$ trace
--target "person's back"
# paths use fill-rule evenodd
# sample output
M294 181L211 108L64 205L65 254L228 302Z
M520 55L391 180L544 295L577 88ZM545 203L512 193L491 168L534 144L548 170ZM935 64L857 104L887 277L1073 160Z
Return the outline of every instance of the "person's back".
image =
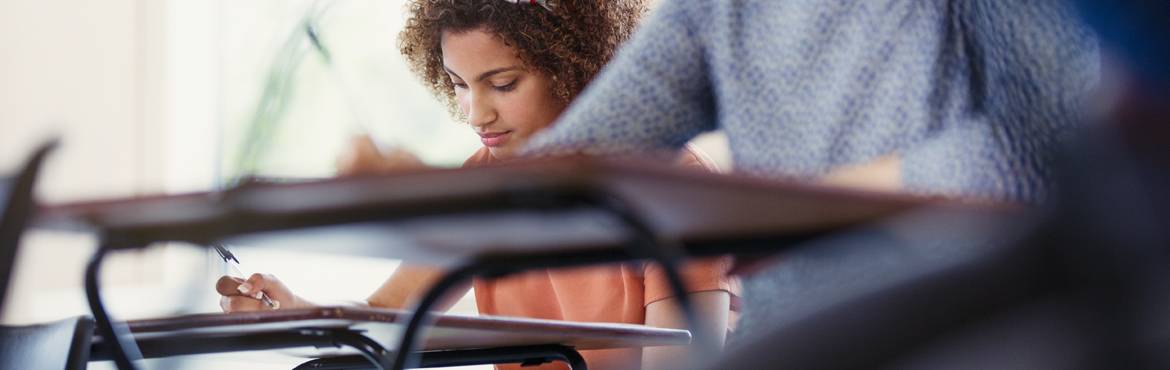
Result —
M1037 156L1076 120L1068 114L1077 102L1073 97L1092 83L1096 72L1095 47L1084 29L1068 25L1066 11L1057 1L1008 2L998 1L895 1L837 0L833 1L671 1L664 4L607 69L577 103L584 108L570 109L548 136L537 139L536 147L562 150L590 146L590 151L638 150L647 146L677 146L702 130L721 129L727 133L736 170L772 176L815 178L839 166L862 163L893 152L903 156L903 182L912 190L1034 201L1041 197L1045 173ZM598 127L596 121L647 128L638 130L581 130L574 125ZM583 135L602 136L588 144ZM591 99L614 104L588 104Z
M531 153L583 152L593 154L641 151L649 147L677 147L702 131L721 129L727 133L736 171L770 176L817 180L833 175L834 171L894 157L895 190L1027 202L1041 202L1046 195L1051 152L1075 124L1083 93L1095 82L1098 63L1095 42L1062 2L1054 0L1020 2L989 0L945 1L678 1L665 2L558 122L527 149ZM942 242L932 251L872 250L844 255L818 255L815 250L794 252L772 269L745 281L744 309L739 334L749 333L812 300L822 288L864 283L872 277L898 270L898 253L947 253L972 246Z

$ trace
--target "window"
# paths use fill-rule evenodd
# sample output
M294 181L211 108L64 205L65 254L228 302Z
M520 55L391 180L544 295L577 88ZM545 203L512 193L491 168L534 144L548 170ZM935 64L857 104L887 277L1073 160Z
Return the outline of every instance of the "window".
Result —
M223 5L222 36L222 62L223 151L222 172L226 177L248 172L271 176L324 177L332 175L336 158L345 148L351 135L367 132L383 147L397 145L412 151L430 165L457 166L478 147L478 140L465 125L453 121L445 108L418 81L408 69L397 48L397 34L405 22L404 5L401 0L384 1L272 1L228 2ZM308 31L311 27L323 49L315 48Z

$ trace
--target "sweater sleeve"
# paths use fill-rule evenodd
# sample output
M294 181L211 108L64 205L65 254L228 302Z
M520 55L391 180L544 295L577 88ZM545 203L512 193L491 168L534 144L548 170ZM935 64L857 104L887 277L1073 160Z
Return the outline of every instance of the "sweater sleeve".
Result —
M964 115L956 124L942 128L902 153L903 182L910 191L956 194L1007 201L1030 202L1042 201L1048 191L1053 152L1081 119L1078 113L1088 88L1097 80L1098 64L1096 44L1086 29L1063 3L1051 0L1008 2L993 0L962 1L956 25L959 29L961 49L965 54L967 78L972 100Z
M704 50L704 38L693 19L697 2L665 1L638 30L592 83L566 111L554 125L529 143L526 153L533 154L583 153L588 154L619 154L651 150L678 149L699 133L714 129L715 108Z

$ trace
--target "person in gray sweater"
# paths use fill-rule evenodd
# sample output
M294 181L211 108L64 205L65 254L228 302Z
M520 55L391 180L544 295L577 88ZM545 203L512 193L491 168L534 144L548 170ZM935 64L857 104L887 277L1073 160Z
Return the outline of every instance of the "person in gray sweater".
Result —
M1028 203L1040 203L1048 196L1052 151L1079 121L1078 112L1087 91L1096 83L1099 63L1095 38L1063 1L937 0L785 0L665 0L600 75L550 128L531 142L525 152L536 155L579 153L603 155L679 148L702 131L721 130L727 134L736 171L761 176L903 192ZM769 268L745 279L743 314L736 335L742 337L822 297L817 294L895 274L906 256L947 256L971 245L941 241L937 243L874 243L873 247L840 249L826 247L793 251Z

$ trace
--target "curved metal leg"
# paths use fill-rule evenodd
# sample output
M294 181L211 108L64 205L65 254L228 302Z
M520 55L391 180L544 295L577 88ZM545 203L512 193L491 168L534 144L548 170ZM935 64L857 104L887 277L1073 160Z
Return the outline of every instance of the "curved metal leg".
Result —
M421 328L429 320L430 310L453 287L473 277L480 267L473 264L450 271L433 285L416 305L413 312L409 314L409 319L400 339L393 364L392 370L401 370L417 366L417 356L414 356L413 351L421 337Z
M685 253L681 246L672 241L659 238L650 226L635 214L627 202L613 195L599 194L596 199L597 203L617 216L634 231L634 235L629 242L628 246L632 254L642 256L660 264L679 305L680 310L684 315L692 331L698 331L702 328L695 313L679 270L679 266ZM710 341L711 336L706 333L694 333L702 341ZM702 348L715 348L714 343L700 343Z
M571 370L587 370L587 365L584 359L577 350L569 347L557 346L553 350L557 352L562 358L561 360L567 364Z
M530 201L547 207L548 203L567 205L582 205L598 207L615 215L635 233L627 244L628 252L633 256L651 260L660 264L682 312L693 332L702 330L696 316L678 267L685 254L684 248L674 241L659 238L650 225L639 217L629 202L617 196L595 188L572 190L557 194L549 194L543 198L535 199L525 198ZM708 343L701 343L701 349L714 349L719 347L707 333L697 333L697 337Z
M372 339L354 331L346 330L340 331L333 331L332 336L337 344L349 346L359 351L371 364L375 364L380 370L388 370L394 366L384 347Z
M627 202L615 196L594 191L578 191L555 195L566 205L582 204L599 207L611 212L634 231L634 235L627 245L630 254L636 257L651 259L661 265L682 312L692 330L697 331L701 329L678 269L679 262L682 258L683 249L675 243L658 238L649 225L637 217ZM417 366L417 357L412 353L420 337L420 330L429 318L429 311L452 287L489 268L473 263L450 272L432 286L416 306L401 337L392 370L401 370ZM712 336L705 333L695 333L700 340L706 342L711 341ZM711 343L701 343L700 350L712 350L718 347Z
M99 285L100 267L105 255L108 251L107 245L101 242L87 266L85 276L85 287L89 305L95 320L95 325L99 333L108 340L114 362L119 370L136 370L132 360L141 359L142 356L127 327L123 324L113 322L105 308L100 295Z

